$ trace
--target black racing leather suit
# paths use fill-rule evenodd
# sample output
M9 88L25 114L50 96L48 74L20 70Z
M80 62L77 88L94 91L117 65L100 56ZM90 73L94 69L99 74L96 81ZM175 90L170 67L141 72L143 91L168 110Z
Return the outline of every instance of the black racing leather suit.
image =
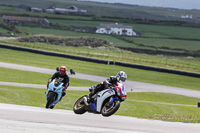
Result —
M55 72L53 76L48 80L51 81L54 79L61 79L61 82L65 83L63 84L63 88L64 86L67 87L69 86L69 77L66 73L64 76L61 76L59 72Z
M98 83L100 84L97 84L95 88L89 95L89 99L91 99L92 96L98 92L103 90L106 89L104 84L102 83ZM117 80L116 76L112 76L108 78L107 81L109 82L109 86L116 86L117 84Z

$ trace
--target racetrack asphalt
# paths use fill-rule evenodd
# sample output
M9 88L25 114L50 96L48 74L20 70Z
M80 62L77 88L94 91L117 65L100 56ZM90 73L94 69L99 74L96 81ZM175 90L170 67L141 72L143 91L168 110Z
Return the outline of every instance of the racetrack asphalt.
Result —
M75 114L72 110L48 109L37 107L18 105L6 104L0 103L0 129L1 133L105 133L163 133L199 133L200 129L200 123L189 123L166 121L146 119L140 119L132 117L113 115L109 117L104 117L100 114L87 113L80 115Z

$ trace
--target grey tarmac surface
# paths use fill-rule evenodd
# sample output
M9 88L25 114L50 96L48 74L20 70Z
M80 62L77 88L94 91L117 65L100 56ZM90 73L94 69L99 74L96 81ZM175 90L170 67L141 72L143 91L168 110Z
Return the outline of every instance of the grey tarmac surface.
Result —
M176 94L181 95L198 98L200 98L200 91L195 90L191 90L182 88L159 85L148 83L139 82L127 80L126 83L126 91L129 92L159 92ZM41 73L50 74L52 75L55 71L56 70L50 69L37 67L33 67L31 66L14 64L10 63L0 62L0 67L9 68L19 70L36 72ZM109 77L106 77L99 76L84 74L80 73L76 73L76 75L69 75L69 77L80 79L84 79L92 81L101 82L106 79ZM88 91L88 88L90 87L69 87L69 89L79 90L84 90ZM4 83L0 82L0 84L14 85L12 84L14 83ZM35 86L37 86L36 84ZM91 86L93 86L92 84Z
M104 133L102 132L111 133L199 133L200 129L200 123L190 123L172 122L156 120L152 120L140 119L131 117L121 116L114 115L109 117L104 117L98 114L86 113L82 115L77 115L72 112L74 111L66 110L53 109L53 110L44 108L27 106L7 104L0 103L0 129L1 133L47 133L45 132L52 133L84 133Z

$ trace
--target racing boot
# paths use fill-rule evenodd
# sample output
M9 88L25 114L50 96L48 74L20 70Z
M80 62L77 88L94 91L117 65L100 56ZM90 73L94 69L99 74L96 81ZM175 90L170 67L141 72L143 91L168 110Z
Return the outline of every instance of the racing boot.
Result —
M92 91L88 96L87 102L89 103L92 102L92 97L94 94L94 90L92 90Z
M64 92L63 90L62 95L59 101L62 101L62 99L66 94L65 90Z

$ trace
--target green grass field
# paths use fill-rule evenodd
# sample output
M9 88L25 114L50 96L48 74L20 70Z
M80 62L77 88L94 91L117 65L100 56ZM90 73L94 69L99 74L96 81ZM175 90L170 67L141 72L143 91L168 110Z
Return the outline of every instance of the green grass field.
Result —
M170 94L158 93L128 93L128 97L121 105L119 109L116 113L116 115L128 116L149 119L154 119L172 121L190 122L194 122L199 123L200 118L199 109L195 106L200 99ZM5 103L23 105L41 107L45 107L45 89L40 89L21 87L0 86L0 102ZM62 102L59 102L55 107L55 109L63 109L72 110L74 104L77 99L83 95L89 94L85 91L71 91L67 90L67 95L63 98ZM180 105L172 105L174 104L182 104ZM192 105L191 107L186 105Z
M169 26L157 25L153 25L137 24L133 24L135 30L142 33L144 37L173 37L177 38L192 39L199 39L200 37L200 33L199 35L200 31L199 28L188 27L176 26Z
M161 47L164 47L171 48L171 50L168 50L168 51L172 51L179 52L178 50L175 49L183 49L179 51L181 52L183 52L183 50L187 50L196 51L198 49L200 49L200 41L190 40L185 40L169 39L152 38L138 38L124 37L128 40L134 41L134 43L141 44L148 46L153 46L157 48L157 49L161 49ZM132 45L128 46L131 47L132 47ZM167 51L167 48L166 50Z
M9 31L5 29L0 27L0 33L5 33L9 32Z
M133 26L133 30L142 33L142 36L147 37L158 37L156 38L163 37L167 38L171 37L185 39L199 39L200 37L200 32L199 28L188 27L178 26L173 26L155 25L145 24L127 23L120 23L120 24ZM47 19L52 23L56 23L64 25L71 25L85 27L83 26L95 27L99 26L102 23L117 23L114 21L109 22L93 21L89 21L73 20L69 20Z

